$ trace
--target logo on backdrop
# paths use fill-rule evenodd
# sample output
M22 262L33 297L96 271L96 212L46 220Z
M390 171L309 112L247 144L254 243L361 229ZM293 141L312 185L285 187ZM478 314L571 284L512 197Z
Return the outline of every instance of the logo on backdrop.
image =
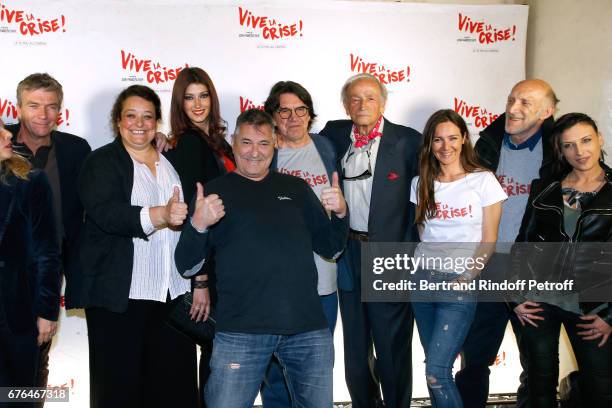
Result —
M473 126L479 129L483 129L490 125L493 121L499 117L499 115L488 111L487 109L477 105L470 105L469 103L462 99L455 97L454 100L454 110L465 119L468 126Z
M248 9L238 6L238 21L240 26L250 30L239 34L239 38L262 38L266 40L280 40L290 38L303 37L303 21L300 19L294 22L289 22L277 20L276 18L264 15L258 15Z
M470 16L458 13L457 27L458 31L467 34L463 37L458 39L457 41L464 42L477 42L484 45L502 42L516 41L516 24L509 27L497 27L483 19L475 20Z
M411 67L408 65L397 70L397 66L390 68L386 65L379 62L364 59L364 58L356 54L350 53L350 66L351 72L360 73L368 73L376 76L384 84L388 84L402 82L410 82Z
M16 103L11 100L4 98L0 98L0 118L6 123L14 123L18 121L18 115L17 110ZM56 123L58 127L61 126L70 126L70 110L67 108L63 108L59 113Z
M16 104L9 100L4 98L0 98L0 118L6 123L12 123L17 121L18 117L17 109Z
M47 388L55 390L68 389L71 395L75 395L75 388L76 382L74 378L70 378L70 379L61 384L48 384Z
M150 84L163 84L175 80L181 70L188 67L187 62L182 66L168 68L160 63L146 58L141 58L130 52L121 49L121 65L123 70L133 74L128 77L122 78L122 81L138 82L143 82L145 81Z
M264 109L264 105L262 104L257 104L253 101L246 97L241 96L239 97L240 105L240 112L242 113L247 110L250 109L258 109L263 111Z
M0 2L0 33L18 33L23 36L28 37L33 37L42 35L47 33L66 32L66 20L64 14L54 18L47 18L36 15L34 12L20 9L14 9L8 6L4 2Z

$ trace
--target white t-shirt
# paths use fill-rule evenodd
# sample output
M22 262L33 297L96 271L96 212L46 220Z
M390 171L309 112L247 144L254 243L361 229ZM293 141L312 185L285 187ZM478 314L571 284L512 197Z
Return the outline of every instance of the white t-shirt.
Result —
M489 171L478 171L480 172L469 173L463 178L450 182L434 182L434 190L437 212L435 217L425 221L421 237L422 243L417 246L415 256L436 257L469 257L473 255L478 243L482 241L483 213L483 208L507 199L506 195L495 176ZM418 193L417 186L419 178L417 175L412 181L410 201L418 205ZM452 243L452 245L437 246L425 245L423 243ZM448 272L457 272L453 270L444 270Z

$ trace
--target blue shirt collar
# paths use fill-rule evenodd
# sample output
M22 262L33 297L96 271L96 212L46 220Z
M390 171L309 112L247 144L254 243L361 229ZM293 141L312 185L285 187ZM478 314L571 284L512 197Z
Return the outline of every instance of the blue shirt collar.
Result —
M540 140L542 136L541 129L525 141L519 145L515 145L511 140L509 133L504 133L503 145L511 150L520 150L525 148L529 148L532 152Z

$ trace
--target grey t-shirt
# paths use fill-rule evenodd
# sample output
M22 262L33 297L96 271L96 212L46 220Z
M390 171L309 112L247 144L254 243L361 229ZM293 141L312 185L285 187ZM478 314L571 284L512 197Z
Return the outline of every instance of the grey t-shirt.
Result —
M331 186L331 180L329 180L328 174L314 143L311 141L306 145L299 148L282 148L278 150L277 172L284 173L299 177L306 181L318 197L320 197L323 189ZM314 258L318 273L318 294L321 296L331 294L337 290L337 266L335 261L324 258L315 253Z

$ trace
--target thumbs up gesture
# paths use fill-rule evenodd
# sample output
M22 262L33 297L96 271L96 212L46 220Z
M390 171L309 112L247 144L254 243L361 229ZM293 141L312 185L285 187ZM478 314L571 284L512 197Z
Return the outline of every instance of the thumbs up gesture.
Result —
M326 210L335 213L338 218L343 218L346 216L347 208L346 202L344 198L341 190L339 184L339 180L338 173L334 172L332 175L332 183L331 187L324 188L321 195L321 201L323 205Z
M180 190L178 186L174 186L173 194L169 200L165 207L165 220L168 225L173 226L181 226L186 217L188 210L187 205L181 201L180 196Z
M216 224L225 214L223 202L217 194L211 194L205 197L204 194L204 189L201 183L197 182L197 189L195 206L195 210L192 219L193 226L199 230L204 230L210 226Z

